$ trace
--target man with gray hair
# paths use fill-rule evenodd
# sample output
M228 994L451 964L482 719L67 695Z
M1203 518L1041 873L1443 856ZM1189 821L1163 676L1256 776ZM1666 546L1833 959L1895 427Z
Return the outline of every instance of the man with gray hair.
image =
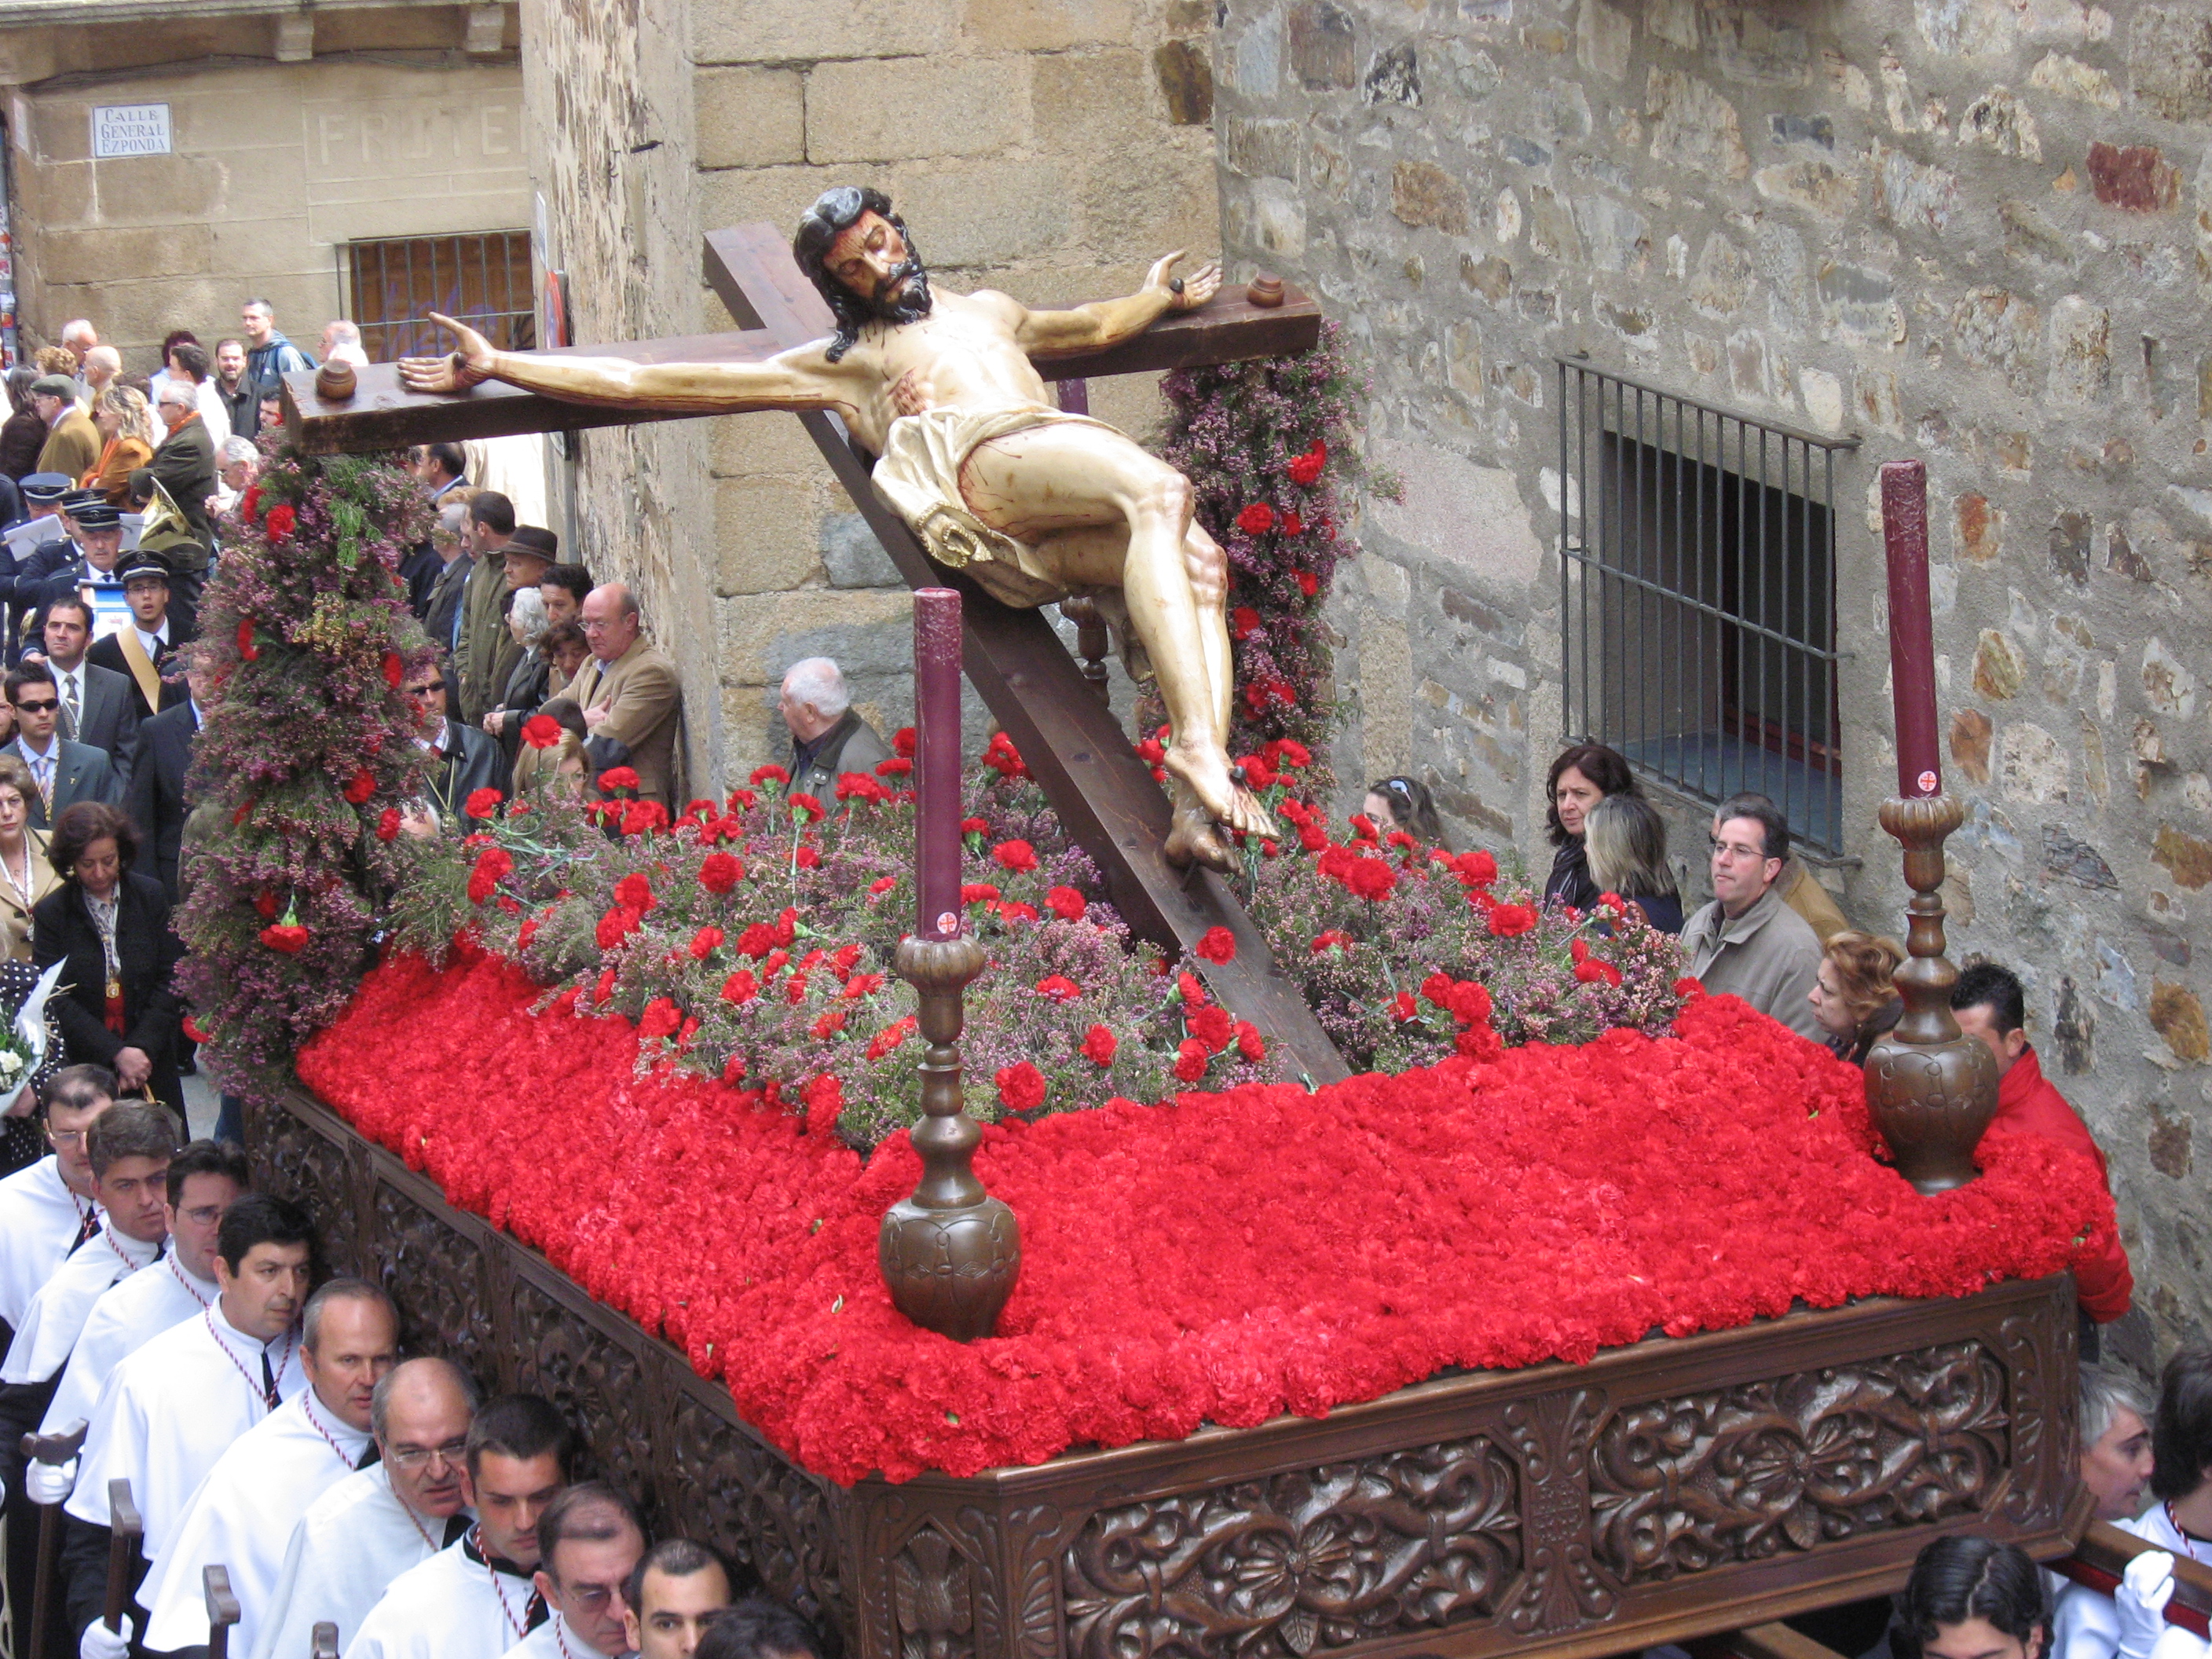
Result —
M186 615L195 611L212 544L212 527L206 503L217 482L216 441L200 411L197 387L173 377L160 390L155 413L166 434L147 465L133 473L131 485L135 495L150 498L157 483L182 515L193 538L191 544L167 547L166 555L181 580L173 598Z
M791 791L811 794L826 804L833 799L837 777L849 772L873 775L875 767L891 754L878 733L852 708L848 687L839 665L827 657L813 657L796 662L786 672L780 691L779 708L792 738Z
M202 1575L207 1565L225 1565L242 1613L230 1639L250 1654L269 1610L294 1527L316 1499L354 1474L370 1449L374 1389L398 1361L398 1318L386 1292L364 1280L339 1278L311 1296L301 1317L301 1358L309 1386L232 1443L210 1469L153 1563L138 1599L149 1611L144 1644L161 1653L207 1645L210 1633Z
M317 1498L292 1529L258 1637L242 1659L295 1659L310 1650L314 1625L333 1622L342 1651L393 1580L459 1540L469 1525L463 1479L466 1439L480 1397L468 1374L443 1358L404 1361L378 1382L372 1401L372 1429L380 1455L379 1462L343 1479Z
M2096 1499L2095 1519L2112 1522L2131 1520L2142 1508L2154 1468L2151 1423L2152 1408L2146 1391L2126 1374L2099 1364L2083 1364L2080 1370L2080 1470L2081 1481Z
M368 366L369 360L363 347L359 325L350 320L333 319L325 325L320 341L325 362L343 362L358 368Z
M645 1552L646 1541L639 1513L627 1496L601 1481L571 1485L551 1501L538 1524L540 1563L532 1581L550 1616L507 1650L508 1659L618 1659L629 1651L624 1615L625 1588Z
M591 654L563 695L580 706L589 736L584 747L594 776L615 764L628 764L639 774L639 798L671 805L674 775L675 742L681 702L681 682L674 662L644 638L639 604L624 584L612 581L591 590L581 608L580 622Z

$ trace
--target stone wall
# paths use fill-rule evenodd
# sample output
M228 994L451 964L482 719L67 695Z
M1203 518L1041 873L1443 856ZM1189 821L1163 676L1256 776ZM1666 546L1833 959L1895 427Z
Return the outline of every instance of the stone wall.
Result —
M160 341L173 327L191 328L206 342L238 331L240 302L258 292L273 301L280 326L312 349L324 322L343 313L339 251L348 240L517 228L529 222L520 69L512 58L464 56L460 7L424 7L336 14L319 37L326 55L296 63L273 60L270 18L248 17L0 31L0 80L19 80L8 107L19 310L27 341L44 342L70 317L89 316L133 369L152 370ZM93 106L160 102L170 106L173 154L94 160L89 152Z
M787 232L820 191L840 182L874 183L892 195L940 286L998 286L1028 301L1078 301L1132 288L1152 258L1179 245L1211 258L1217 246L1206 0L919 0L897 7L779 0L742 5L640 0L624 10L560 0L530 0L524 19L536 176L547 193L550 233L576 283L581 341L730 327L728 316L697 279L701 230L764 219ZM763 415L586 436L574 483L577 533L595 568L640 575L656 609L683 622L655 631L684 658L694 775L726 785L788 743L774 717L774 687L789 662L818 652L846 664L861 708L886 729L911 719L906 593L793 418ZM1096 387L1095 412L1139 429L1158 417L1150 383L1132 379Z
M1557 356L1587 352L1591 364L1763 419L1864 439L1837 474L1846 859L1823 872L1859 922L1898 933L1905 889L1872 810L1893 781L1875 469L1885 459L1924 457L1936 526L1934 586L1948 784L1972 811L1951 849L1954 950L2013 965L2031 987L2030 1035L2108 1152L2139 1292L2119 1343L2134 1355L2212 1332L2203 1151L2211 1051L2194 962L2212 869L2204 620L2212 605L2212 333L2204 319L2212 282L2212 21L2202 8L2120 0L1794 0L1766 8L1688 0L1229 1L1216 57L1224 227L1239 273L1270 266L1312 286L1374 365L1373 449L1407 476L1405 503L1372 510L1339 605L1344 682L1360 691L1349 769L1423 771L1469 837L1541 860L1542 775L1561 736ZM1677 853L1702 865L1701 810L1675 811Z

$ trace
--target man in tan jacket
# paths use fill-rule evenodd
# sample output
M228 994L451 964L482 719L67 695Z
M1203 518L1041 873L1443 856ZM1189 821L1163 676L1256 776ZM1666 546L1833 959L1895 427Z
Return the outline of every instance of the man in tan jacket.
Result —
M627 763L640 775L640 797L672 805L674 749L682 691L674 662L641 638L641 617L636 602L625 586L617 581L593 588L582 604L581 625L592 653L563 694L581 706L590 735L585 748L595 774L617 763ZM625 759L612 753L617 744L628 752Z
M1714 994L1732 994L1808 1038L1826 1041L1808 1000L1824 952L1814 929L1785 902L1778 884L1789 859L1787 821L1773 802L1763 795L1747 793L1733 797L1717 810L1711 874L1716 897L1690 918L1680 938L1691 974Z

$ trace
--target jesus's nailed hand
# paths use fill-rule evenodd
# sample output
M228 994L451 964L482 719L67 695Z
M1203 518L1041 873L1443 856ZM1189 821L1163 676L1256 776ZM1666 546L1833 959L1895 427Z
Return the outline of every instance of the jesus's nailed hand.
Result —
M432 312L429 319L455 333L459 348L445 356L434 358L403 357L399 364L401 382L409 392L447 395L466 392L492 376L495 354L486 337L468 325L446 315Z

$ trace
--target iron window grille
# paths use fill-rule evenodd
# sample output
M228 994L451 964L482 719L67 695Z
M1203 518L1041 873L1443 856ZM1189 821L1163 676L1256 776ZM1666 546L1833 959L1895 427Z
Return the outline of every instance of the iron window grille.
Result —
M1856 440L1826 438L1747 418L1566 359L1559 359L1563 671L1565 737L1605 744L1625 754L1638 774L1708 804L1747 789L1767 794L1783 809L1796 838L1820 853L1841 852L1842 750L1838 700L1834 486L1837 453L1856 448Z
M389 362L407 355L433 355L451 346L426 317L432 309L469 323L486 335L496 349L526 350L536 346L536 324L529 233L524 229L349 242L339 249L351 319L361 327L364 350L373 362Z

